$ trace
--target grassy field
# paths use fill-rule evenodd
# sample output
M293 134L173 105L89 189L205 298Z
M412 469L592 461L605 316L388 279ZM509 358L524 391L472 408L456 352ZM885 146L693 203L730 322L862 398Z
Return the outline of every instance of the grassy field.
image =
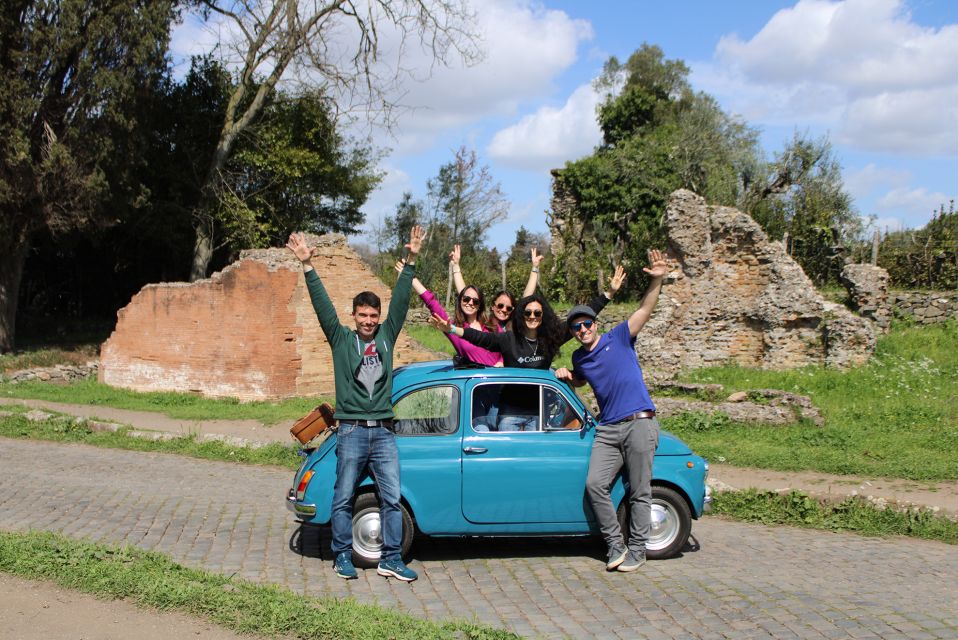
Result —
M182 566L160 553L74 540L58 534L36 532L22 533L0 532L0 571L32 579L43 579L106 599L125 599L141 606L189 614L241 633L264 637L316 639L430 639L501 640L518 638L510 632L466 621L428 622L387 608L361 604L350 598L310 598L278 586L264 585Z
M807 423L785 428L737 424L724 420L693 420L683 416L664 421L666 427L687 441L701 455L730 464L782 470L809 470L843 474L859 474L925 480L958 479L958 364L958 324L952 323L926 327L898 326L889 334L880 338L874 358L867 365L846 372L816 367L778 372L729 367L693 371L683 376L684 380L725 384L727 392L761 388L774 388L809 395L827 419L823 429Z
M0 397L26 398L94 406L106 406L123 409L159 412L176 419L193 420L221 419L230 420L252 419L268 424L300 418L324 400L332 401L331 397L296 398L275 402L241 402L235 398L213 399L189 393L157 392L143 393L111 387L89 379L65 385L60 385L34 381L18 383L0 383Z

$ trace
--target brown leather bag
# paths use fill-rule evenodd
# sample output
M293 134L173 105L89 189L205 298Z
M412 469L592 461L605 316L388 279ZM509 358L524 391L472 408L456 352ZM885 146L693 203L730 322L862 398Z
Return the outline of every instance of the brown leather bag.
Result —
M328 403L324 402L302 418L296 421L290 430L291 435L301 443L306 444L335 424L334 411L333 406Z

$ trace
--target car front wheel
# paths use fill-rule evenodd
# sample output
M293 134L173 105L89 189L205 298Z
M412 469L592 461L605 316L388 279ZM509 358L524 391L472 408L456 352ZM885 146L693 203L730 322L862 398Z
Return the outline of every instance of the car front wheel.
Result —
M375 493L369 492L358 495L354 503L352 522L353 544L353 562L357 567L366 568L372 568L378 565L383 544L379 502ZM406 557L412 544L414 535L414 525L411 515L404 505L400 504L400 509L402 520L402 526L401 555Z
M691 514L687 503L681 495L671 488L653 485L652 489L650 534L646 547L646 556L651 559L662 559L674 556L685 546L691 531ZM620 526L627 543L629 537L630 515L627 494L619 507L617 514Z

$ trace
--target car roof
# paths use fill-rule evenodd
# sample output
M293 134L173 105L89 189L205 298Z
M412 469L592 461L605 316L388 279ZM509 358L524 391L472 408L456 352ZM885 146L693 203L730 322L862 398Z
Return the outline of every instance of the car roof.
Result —
M430 380L463 380L475 378L491 379L520 378L533 382L556 382L555 373L550 369L539 369L477 366L455 367L451 360L422 362L406 365L397 369L394 374L394 381L403 385L414 384L421 381Z

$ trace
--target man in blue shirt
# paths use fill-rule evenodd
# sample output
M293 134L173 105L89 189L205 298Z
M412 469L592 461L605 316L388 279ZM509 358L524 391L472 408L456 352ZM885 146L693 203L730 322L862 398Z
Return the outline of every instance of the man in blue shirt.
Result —
M634 571L645 563L645 547L649 537L651 514L651 478L654 453L658 443L660 426L635 353L635 337L651 316L658 299L663 279L668 270L664 255L656 249L649 252L650 267L642 269L652 280L639 308L628 319L602 335L598 334L594 310L584 305L575 306L568 315L568 326L581 345L572 355L573 371L561 367L555 375L577 387L589 382L599 404L600 415L590 460L586 489L602 534L608 546L607 570ZM624 542L610 495L611 483L624 464L628 475L631 524L627 548Z

